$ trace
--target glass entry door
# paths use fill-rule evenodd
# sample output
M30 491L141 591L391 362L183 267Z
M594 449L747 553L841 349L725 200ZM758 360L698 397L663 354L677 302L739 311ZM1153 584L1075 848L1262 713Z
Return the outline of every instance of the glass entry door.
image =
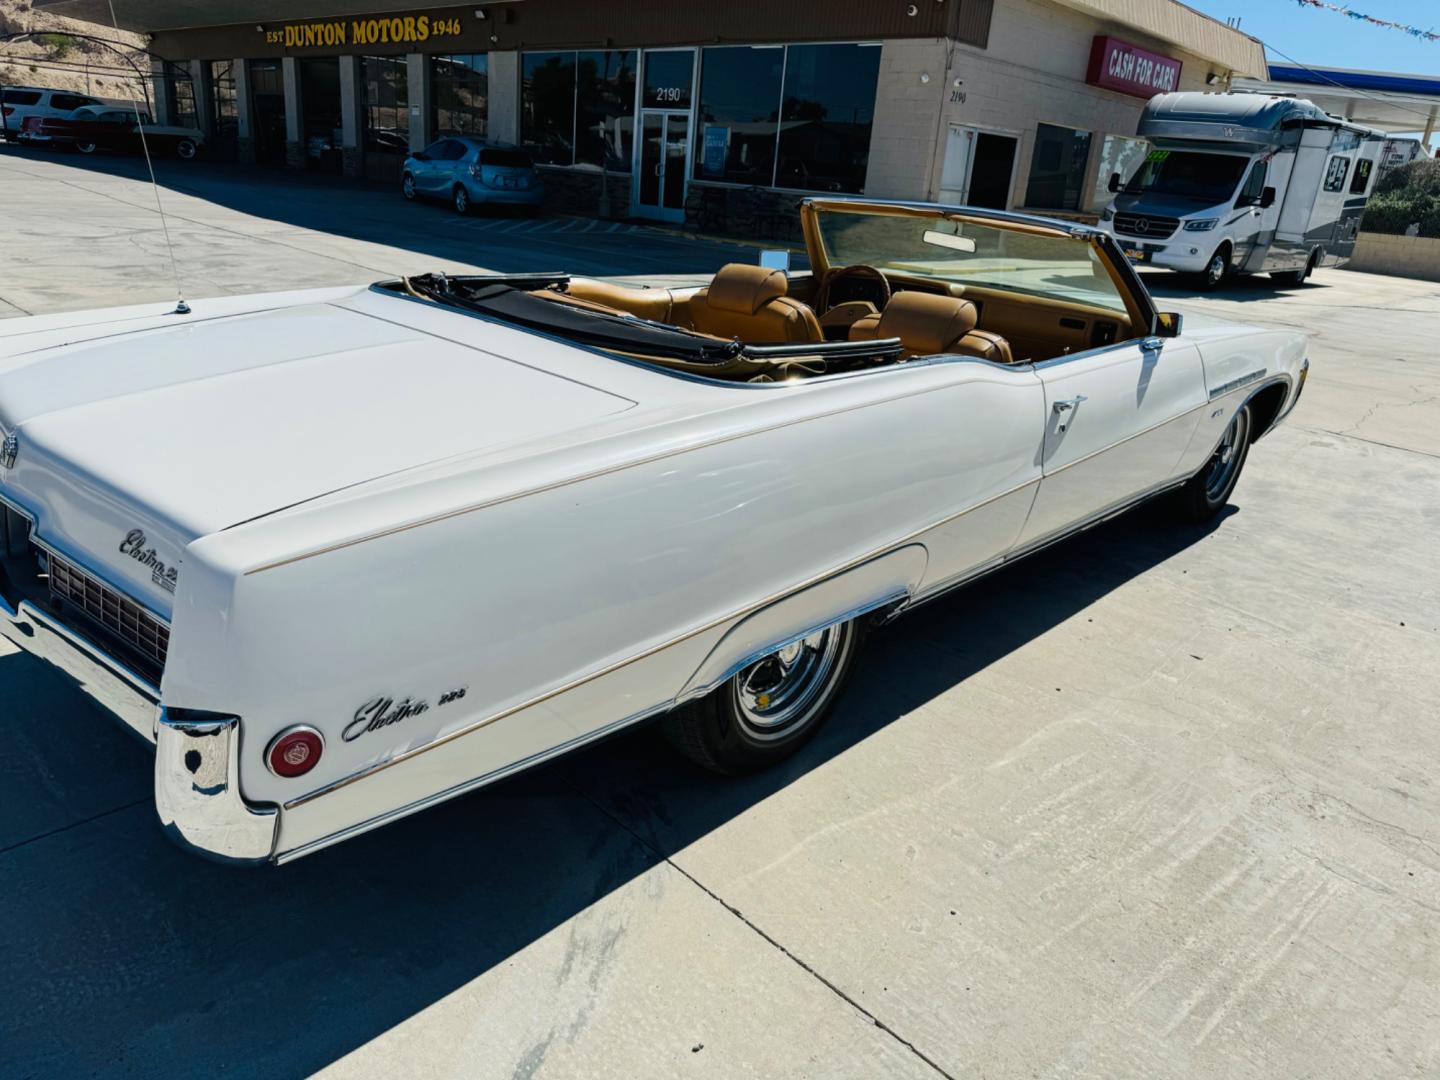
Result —
M689 112L642 110L641 115L641 136L639 142L639 161L636 215L671 221L683 221L689 157Z

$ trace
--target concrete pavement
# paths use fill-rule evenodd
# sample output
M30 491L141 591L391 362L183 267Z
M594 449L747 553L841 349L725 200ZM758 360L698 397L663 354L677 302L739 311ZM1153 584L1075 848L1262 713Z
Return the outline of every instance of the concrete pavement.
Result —
M1295 416L1253 451L1228 514L1210 529L1179 529L1147 507L910 616L872 639L848 698L816 741L780 770L732 782L694 771L639 731L278 870L236 871L209 865L168 846L153 821L148 752L89 708L73 685L0 643L0 1076L674 1077L1281 1077L1431 1076L1440 1071L1440 735L1433 677L1440 667L1440 285L1322 270L1311 287L1284 293L1261 278L1203 298L1164 273L1146 276L1163 303L1187 314L1301 328L1312 336L1312 378ZM318 186L186 174L172 165L182 268L208 292L335 283L430 266L550 267L567 250L611 275L701 274L736 251L621 231L567 240L485 227L458 233L447 211ZM35 313L165 296L147 190L113 165L0 151L5 200L0 299Z

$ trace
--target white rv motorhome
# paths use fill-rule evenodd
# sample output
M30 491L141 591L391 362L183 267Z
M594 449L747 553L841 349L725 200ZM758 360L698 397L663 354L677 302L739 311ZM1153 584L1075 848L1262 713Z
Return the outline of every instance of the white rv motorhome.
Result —
M1384 135L1326 113L1307 100L1263 95L1184 92L1156 96L1146 106L1137 132L1153 147L1137 171L1125 181L1117 172L1109 180L1114 199L1101 215L1101 227L1112 234L1133 262L1195 273L1206 287L1215 287L1229 274L1267 273L1288 284L1300 285L1316 267L1340 265L1352 255L1361 217L1376 179Z

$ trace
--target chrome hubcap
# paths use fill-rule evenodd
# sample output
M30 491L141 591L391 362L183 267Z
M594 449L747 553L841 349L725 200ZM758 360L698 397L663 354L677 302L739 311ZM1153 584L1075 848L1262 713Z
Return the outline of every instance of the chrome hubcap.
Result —
M1239 463L1241 440L1248 436L1248 412L1242 410L1228 426L1217 449L1208 466L1205 488L1207 498L1212 502L1224 496L1233 478Z
M742 670L733 680L733 692L740 717L755 738L772 739L783 735L798 722L806 719L822 696L848 642L844 626L828 628L784 647Z

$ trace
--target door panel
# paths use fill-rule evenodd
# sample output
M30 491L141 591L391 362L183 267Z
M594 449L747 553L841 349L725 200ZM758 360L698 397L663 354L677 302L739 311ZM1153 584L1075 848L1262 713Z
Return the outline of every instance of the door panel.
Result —
M669 114L666 119L664 144L665 160L663 175L662 208L683 213L685 201L685 191L687 174L688 140L689 117L683 114Z
M660 174L662 167L662 152L664 121L663 113L643 112L641 118L638 202L641 207L658 208L660 197Z
M969 182L971 157L975 136L974 130L952 125L948 131L939 196L940 203L963 205L966 201Z
M1062 530L1174 477L1208 398L1198 349L1173 338L1156 351L1143 350L1137 341L1085 356L1054 361L1036 368L1045 388L1047 421L1041 453L1044 479L1020 541L1022 545Z

